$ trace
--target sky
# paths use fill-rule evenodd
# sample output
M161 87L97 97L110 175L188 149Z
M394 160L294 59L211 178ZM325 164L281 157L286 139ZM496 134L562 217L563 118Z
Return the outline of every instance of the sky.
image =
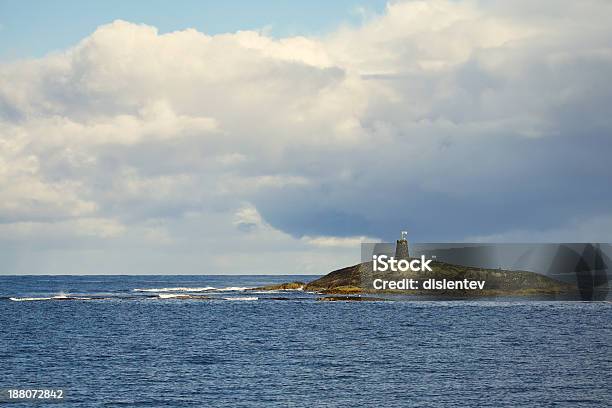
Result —
M74 0L37 1L0 0L0 61L8 61L20 58L41 57L52 51L60 51L69 47L90 34L98 27L118 19L155 26L160 33L164 33L193 28L210 35L245 30L265 30L267 34L278 38L295 35L320 35L334 30L340 25L360 24L367 16L383 12L387 2L383 0L371 0L363 3L358 0L340 0L330 1L314 0L301 2L276 0L260 0L256 2L245 0L213 1L209 0L145 1L125 1L115 0L82 2Z
M0 1L0 274L241 274L272 273L321 274L359 261L359 242L393 240L406 229L412 242L612 242L612 82L612 3L604 0L496 1L433 0L388 2L127 2L30 2Z

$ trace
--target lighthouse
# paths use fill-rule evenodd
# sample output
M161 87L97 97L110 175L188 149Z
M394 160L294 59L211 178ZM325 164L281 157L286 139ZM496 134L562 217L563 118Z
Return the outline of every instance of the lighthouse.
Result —
M408 242L406 238L407 234L407 231L401 231L400 239L396 241L395 259L399 260L402 259L408 260L409 258L409 253Z

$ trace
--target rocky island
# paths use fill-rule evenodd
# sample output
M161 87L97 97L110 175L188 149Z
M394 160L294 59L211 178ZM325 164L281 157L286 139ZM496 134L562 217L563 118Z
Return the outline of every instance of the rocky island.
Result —
M332 294L387 293L462 297L467 296L523 295L567 293L576 290L575 286L536 273L525 271L515 271L469 267L441 262L431 261L431 272L374 272L372 266L372 262L361 263L334 271L305 285L303 290ZM422 288L422 283L432 279L439 281L475 281L484 282L483 288L474 289L432 289L426 290ZM387 289L375 289L373 284L376 279L395 280L412 279L419 282L419 289L409 290Z
M256 288L260 290L302 290L330 296L320 300L353 300L361 296L384 295L413 295L443 298L467 298L497 296L540 296L549 298L559 296L563 297L576 295L578 289L576 285L554 279L548 276L530 271L518 270L495 269L462 265L432 259L427 261L427 270L380 271L373 267L374 261L363 262L333 271L311 282L293 282ZM419 258L410 257L407 242L403 234L401 239L396 242L394 259L403 259L407 263L419 263ZM401 288L398 282L405 283ZM422 257L421 262L426 258Z
M439 297L469 297L506 296L550 295L574 293L577 289L574 285L556 280L534 272L479 268L457 265L441 262L431 261L432 272L373 272L372 262L361 263L333 271L322 277L308 283L302 282L291 282L255 288L249 290L300 290L330 295L389 294L416 295L427 295ZM483 287L475 289L416 289L412 290L384 289L374 289L373 283L375 279L383 279L388 280L395 280L412 279L421 283L433 279L440 281L484 282ZM361 300L361 298L353 298L334 296L330 299L324 298L320 300Z

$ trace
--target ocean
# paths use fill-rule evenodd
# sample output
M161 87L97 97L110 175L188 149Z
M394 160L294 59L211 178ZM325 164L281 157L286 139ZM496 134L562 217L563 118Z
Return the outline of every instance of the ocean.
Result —
M313 276L0 276L0 389L63 389L63 404L73 407L105 406L166 407L303 407L390 406L503 407L532 406L603 407L612 404L612 302L533 301L517 298L459 301L422 301L320 302L317 294L298 291L246 291L251 287L296 280L313 281ZM39 406L48 402L18 404Z

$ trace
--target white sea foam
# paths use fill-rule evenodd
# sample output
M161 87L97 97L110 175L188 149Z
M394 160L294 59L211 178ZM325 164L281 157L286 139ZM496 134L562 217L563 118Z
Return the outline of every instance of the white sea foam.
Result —
M171 299L175 298L182 299L187 299L192 297L189 295L183 294L163 293L161 294L160 294L157 296L161 299Z
M59 300L92 300L92 298L86 297L75 297L64 294L60 294L52 297L10 297L9 299L13 301L38 301Z
M39 298L33 297L24 297L20 298L16 297L10 297L9 299L12 301L35 301L50 300L53 298L49 297L37 297Z
M235 301L254 301L260 299L257 297L225 297L224 300Z
M181 287L159 288L138 288L132 290L138 292L200 292L218 290L214 287L209 286L207 287Z
M155 293L164 292L202 292L225 291L243 291L252 288L248 287L232 287L218 288L210 286L205 287L175 287L153 288L136 288L131 291L138 292L157 292Z

